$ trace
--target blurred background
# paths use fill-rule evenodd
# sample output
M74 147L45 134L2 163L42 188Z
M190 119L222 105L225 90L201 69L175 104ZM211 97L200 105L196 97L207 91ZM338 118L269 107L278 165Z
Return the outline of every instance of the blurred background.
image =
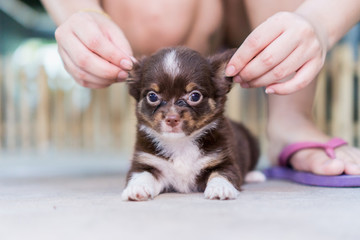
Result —
M55 26L38 0L0 0L0 174L5 175L50 174L54 174L66 171L98 171L102 169L106 171L117 170L128 164L131 154L135 137L135 127L134 104L128 96L126 85L121 83L104 90L92 90L79 86L64 69L62 62L57 52L57 47L54 37Z
M31 174L31 167L41 170L45 174L51 174L54 168L79 169L87 168L94 171L103 168L109 170L119 169L127 165L132 151L135 135L134 103L127 93L126 83L115 84L107 89L91 90L78 86L65 71L58 53L54 35L55 26L38 0L0 0L0 173L11 175ZM360 29L359 25L352 29L336 47L329 54L324 68L319 75L318 88L314 110L315 121L320 128L329 134L343 138L356 146L360 145L360 107L359 103L360 93L359 85L360 65L358 58L359 51ZM227 114L232 118L243 122L260 138L263 154L265 154L267 145L265 132L266 122L266 99L262 89L244 90L235 85L228 102Z

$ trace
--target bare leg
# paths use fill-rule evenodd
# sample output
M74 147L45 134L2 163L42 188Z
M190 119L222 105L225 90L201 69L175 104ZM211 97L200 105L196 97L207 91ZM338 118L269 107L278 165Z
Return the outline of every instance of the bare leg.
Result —
M311 114L316 85L315 80L308 87L294 94L285 96L273 95L268 95L268 111L269 109L268 129L269 147L270 145L269 157L273 163L277 163L278 156L281 151L286 145L297 142L306 141L326 142L332 138L319 131L312 122L312 114ZM360 174L360 150L349 146L338 147L336 153L337 159L333 160L326 155L323 150L315 149L303 150L298 152L292 157L290 162L293 167L298 170L311 172L323 175L336 175L344 172L348 174ZM269 17L279 11L293 11L301 4L302 0L293 1L281 0L273 0L269 7L268 0L256 0L258 1L245 0L247 10L251 26L254 28Z

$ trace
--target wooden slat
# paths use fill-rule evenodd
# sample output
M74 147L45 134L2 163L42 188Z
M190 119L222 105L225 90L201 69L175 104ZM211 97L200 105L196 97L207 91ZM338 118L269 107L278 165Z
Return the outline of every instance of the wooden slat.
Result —
M66 145L66 132L68 131L65 110L66 106L65 105L65 94L63 90L59 89L52 94L52 99L53 99L52 103L53 105L51 108L51 133L52 131L51 138L51 142L55 145L57 149L64 149Z
M268 149L267 132L266 127L267 129L267 114L267 97L264 92L264 88L261 88L256 90L258 102L258 106L256 106L258 109L258 129L254 134L258 137L260 144L261 151L262 153L266 153Z
M130 154L133 150L135 142L136 136L136 124L137 122L135 112L136 101L132 98L128 98L129 100L128 106L129 106L128 110L124 116L123 115L121 127L122 128L121 133L121 147L120 149L126 153Z
M113 85L107 89L109 96L109 101L110 121L112 133L111 136L111 143L115 149L119 149L122 147L121 142L121 137L123 134L127 134L125 129L123 129L124 120L127 114L129 114L130 107L129 104L130 98L126 84L127 83L118 83Z
M30 95L30 94L27 88L27 82L28 80L26 74L22 71L18 72L20 83L20 87L19 89L21 98L19 99L20 101L20 112L19 116L20 132L20 139L19 143L20 143L21 150L29 150L31 147L31 112L29 103Z
M16 146L16 138L17 130L16 132L17 127L16 126L16 110L14 100L15 93L16 89L15 86L16 83L15 79L15 73L12 68L10 61L6 61L5 68L5 77L4 86L6 94L5 95L5 101L4 105L5 109L5 124L4 128L5 132L5 140L6 148L11 151L15 150Z
M39 71L38 79L38 83L39 95L37 108L36 115L36 142L38 151L43 151L47 150L49 146L50 134L50 114L49 109L50 99L49 90L47 82L47 78L45 70L41 67Z
M234 84L232 89L229 93L228 95L228 99L226 105L226 115L232 120L240 122L241 120L242 106L241 102L242 90L239 84Z
M94 122L94 141L95 145L94 147L100 150L109 149L110 147L111 141L110 137L111 133L110 124L108 99L108 94L106 89L98 89L93 91L94 95L94 116L93 114Z
M259 106L262 104L267 104L265 103L259 102L259 100L257 94L258 89L242 89L245 93L242 98L241 101L242 107L244 110L241 115L242 117L242 121L253 133L257 135L260 133L259 124Z
M327 66L325 65L319 74L316 80L317 82L317 86L315 98L314 103L314 112L315 122L318 128L324 132L328 132L327 123L327 110L326 112L327 106L327 81L326 76L327 78L327 71L326 73Z
M350 45L339 45L334 49L333 56L331 60L332 89L331 114L331 131L332 135L344 138L344 139L350 143L353 143L354 132L353 113L353 104L354 98L353 94L354 84L353 80L354 74L354 59L353 52Z
M79 92L75 93L75 91L82 91L76 87L74 87L67 97L67 115L66 117L68 121L67 124L68 128L67 135L69 141L67 142L71 144L71 146L67 146L73 149L77 149L81 147L82 121L82 116L81 109L77 106L82 103L79 103L74 101L79 101L81 102L81 99L74 99L73 95L75 94L79 94Z
M95 125L94 118L94 113L95 103L94 97L92 97L88 108L83 112L82 117L83 121L82 128L82 138L83 148L86 149L93 149L94 147L94 137L95 139L94 130L94 123Z

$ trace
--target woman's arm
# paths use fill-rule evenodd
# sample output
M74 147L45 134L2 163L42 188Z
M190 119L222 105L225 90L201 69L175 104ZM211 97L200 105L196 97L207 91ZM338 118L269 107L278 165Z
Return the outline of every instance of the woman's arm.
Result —
M334 46L334 44L344 36L355 24L360 21L360 1L358 0L306 0L295 12L308 20L314 26L320 31L322 31L325 36L327 40L327 50Z
M98 0L41 0L41 1L46 9L57 25L61 24L65 21L72 15L77 12L86 9L92 9L100 11L103 11L100 5L100 1Z
M234 55L228 64L226 72L227 76L234 76L234 81L239 82L242 87L266 87L266 93L285 94L289 94L297 91L308 85L316 76L324 64L326 53L353 25L360 20L360 0L307 0L294 12L281 12L274 15L258 26L247 38Z

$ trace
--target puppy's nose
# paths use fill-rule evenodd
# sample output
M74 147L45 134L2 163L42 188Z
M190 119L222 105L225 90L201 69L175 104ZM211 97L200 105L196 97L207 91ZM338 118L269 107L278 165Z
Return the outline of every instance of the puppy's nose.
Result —
M171 115L167 115L165 119L166 124L171 127L174 127L178 125L180 121L180 117L179 114L169 114Z

